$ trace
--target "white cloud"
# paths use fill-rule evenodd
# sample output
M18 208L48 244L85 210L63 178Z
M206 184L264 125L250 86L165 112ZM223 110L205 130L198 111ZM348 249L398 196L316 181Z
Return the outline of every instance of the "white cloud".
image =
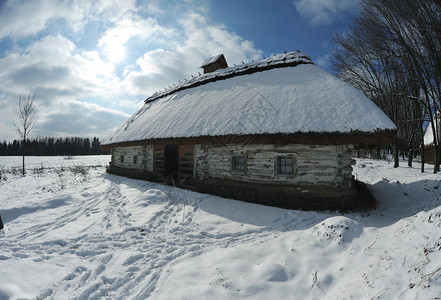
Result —
M208 57L222 53L224 54L229 65L239 64L243 61L260 58L263 53L259 50L255 49L253 43L229 31L221 25L212 25L207 18L197 13L190 13L182 17L179 21L183 31L179 39L169 44L169 49L156 49L147 52L136 61L141 70L133 70L128 72L125 82L125 88L128 93L143 94L148 96L157 90L168 86L190 77L192 75L197 75L200 70L200 66L204 60Z
M315 25L325 25L330 24L336 20L336 19L341 18L341 15L349 11L354 11L358 8L359 0L297 0L293 2L298 13L303 17L310 20L311 23Z
M44 118L40 118L40 124L38 128L40 134L44 136L68 136L72 135L72 127L76 128L75 135L89 137L96 136L103 138L111 134L117 125L123 123L130 115L121 112L101 107L95 104L81 102L81 101L72 100L70 101L63 101L59 108L44 115Z
M73 97L83 97L91 93L102 93L106 94L113 89L114 83L118 80L113 71L113 65L104 62L99 56L96 51L83 51L77 48L71 41L64 37L60 36L48 36L40 40L31 44L21 52L17 52L0 59L0 89L9 93L13 93L17 94L26 91L33 91L37 89L54 89L67 91L71 91L70 95Z
M106 109L96 104L92 105L86 102L82 102L74 99L100 100L105 105L112 106L112 101L117 101L119 94L119 79L114 73L114 67L101 59L96 51L83 51L79 49L69 40L61 36L48 36L31 44L26 48L19 52L14 53L0 59L0 90L6 95L0 114L0 118L9 123L15 118L15 114L9 114L16 109L16 103L19 94L31 92L35 94L37 106L42 124L33 133L39 135L51 134L46 125L51 124L53 133L61 133L58 127L68 128L72 132L86 132L96 124L106 124L123 120L128 114L118 113L113 109ZM0 133L1 138L11 137L10 128L1 128ZM66 107L66 103L77 103L75 111L72 105ZM57 120L61 122L57 125L50 120ZM103 120L97 116L107 117L107 121ZM83 108L83 113L79 112L79 108ZM63 116L58 118L53 116Z
M318 57L316 61L317 65L318 65L323 68L326 69L330 67L330 63L331 55L332 54L328 53L323 56Z
M155 19L149 18L144 19L130 12L115 23L115 26L107 30L106 31L98 42L98 46L102 47L103 51L111 62L117 62L124 58L126 50L126 46L125 45L129 39L136 37L142 40L145 40L160 36L162 38L169 36L173 33L173 29L167 29L159 25Z
M7 141L11 141L18 138L18 134L15 131L12 126L12 121L16 121L18 117L18 97L13 101L7 98L5 94L0 94L0 106L2 107L0 111L0 142Z
M40 98L35 98L37 108L38 122L37 128L30 134L33 136L80 136L89 137L96 136L102 139L109 135L130 116L128 114L112 109L105 108L93 103L87 103L75 100L60 99L50 104L42 104ZM18 112L17 103L18 95L11 95L9 99L0 97L0 105L2 105L2 111L0 115L6 114L7 118L3 116L0 119L0 136L2 140L11 141L19 137L12 127L10 122L18 120Z
M58 19L63 20L67 24L69 29L76 31L83 29L88 22L97 20L111 22L119 19L128 11L134 11L136 7L135 0L102 0L98 1L82 0L68 0L64 1L56 0L17 0L15 1L7 1L2 8L0 15L0 38L8 36L16 38L21 38L36 34L47 28L49 22Z
M0 21L0 38L7 36L18 37L33 35L46 28L49 20L58 18L62 18L71 23L76 23L83 18L83 11L79 5L75 5L75 10L72 3L47 0L41 0L37 1L10 1L6 2L2 9Z
M179 2L177 11L169 12L160 1L154 2L156 6L137 7L135 0L128 1L122 0L107 1L69 0L63 1L49 0L17 1L6 2L0 11L0 40L7 35L14 39L13 46L0 54L0 138L9 140L16 137L7 124L15 118L16 102L20 93L35 93L41 125L35 130L34 135L75 135L104 137L139 107L144 99L157 90L197 74L204 59L212 55L224 53L230 65L261 57L261 51L255 49L253 43L231 32L222 25L214 24L200 12L205 7L181 10L187 3ZM90 39L87 50L82 48L78 41ZM159 19L150 12L161 12L163 19ZM64 31L58 28L58 22L68 29ZM128 54L122 62L117 62L124 54ZM93 27L90 38L88 28Z

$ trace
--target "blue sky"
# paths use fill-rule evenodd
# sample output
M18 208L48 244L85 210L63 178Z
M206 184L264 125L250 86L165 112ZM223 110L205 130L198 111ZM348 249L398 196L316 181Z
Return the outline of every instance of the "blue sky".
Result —
M299 50L310 56L314 62L325 69L329 69L329 53L333 46L328 38L333 31L342 31L348 28L358 9L358 0L217 0L161 0L146 1L112 0L91 1L87 0L64 1L50 0L0 0L0 141L11 141L17 137L11 126L11 122L16 120L19 94L31 93L35 95L39 118L39 126L33 131L32 136L61 136L106 137L140 107L145 99L155 91L199 73L199 67L205 58L221 53L225 55L229 65L238 64L285 51Z

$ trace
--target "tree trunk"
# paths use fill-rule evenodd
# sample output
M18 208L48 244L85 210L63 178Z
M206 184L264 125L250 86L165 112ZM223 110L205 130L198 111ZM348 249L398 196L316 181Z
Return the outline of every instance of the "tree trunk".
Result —
M411 167L412 167L413 153L413 149L409 149L408 158L408 166Z
M25 176L25 156L26 142L24 138L23 142L22 151L23 151L22 164L22 175Z
M436 169L438 173L439 171L439 167L441 163L441 146L438 141L438 158L436 164Z
M394 152L394 168L398 168L399 166L399 156L397 144L397 139L398 141L397 135L394 140L394 146L393 144Z
M424 140L424 131L422 126L420 126L421 134L421 173L424 173L425 155Z

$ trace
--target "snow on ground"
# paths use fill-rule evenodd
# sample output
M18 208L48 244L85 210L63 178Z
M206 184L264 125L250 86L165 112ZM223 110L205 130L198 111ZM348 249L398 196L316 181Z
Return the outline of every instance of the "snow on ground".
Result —
M0 233L0 299L147 299L397 299L441 299L441 198L440 175L419 172L419 166L394 168L391 162L380 160L358 159L354 172L358 179L367 183L380 203L375 211L361 213L313 212L297 211L261 206L183 190L173 187L106 174L105 168L110 156L55 158L28 158L29 171L25 178L10 171L21 164L20 158L0 156L0 211L5 227Z

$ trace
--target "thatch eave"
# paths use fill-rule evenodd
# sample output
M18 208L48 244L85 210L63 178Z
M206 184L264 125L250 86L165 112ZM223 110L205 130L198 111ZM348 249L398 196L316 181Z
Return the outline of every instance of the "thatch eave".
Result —
M358 147L371 147L391 143L396 134L396 130L387 129L371 132L354 131L348 132L308 132L280 133L272 134L268 133L262 134L234 135L212 136L184 137L173 137L152 139L140 140L106 144L100 147L104 150L109 150L115 147L122 147L153 144L153 145L162 144L175 144L179 145L188 144L218 144L222 145L235 144L241 145L250 144L271 144L280 145L293 144L316 145L337 145L352 144Z

